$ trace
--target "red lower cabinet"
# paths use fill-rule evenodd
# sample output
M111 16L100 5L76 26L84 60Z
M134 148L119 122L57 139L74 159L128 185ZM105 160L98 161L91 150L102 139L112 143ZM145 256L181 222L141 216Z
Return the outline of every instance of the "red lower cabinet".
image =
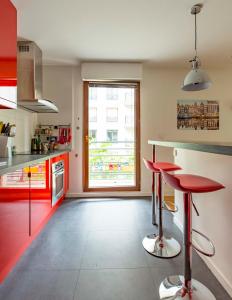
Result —
M9 173L0 177L0 282L4 279L9 272L23 253L40 231L55 211L58 205L52 206L51 204L52 190L51 169L52 161L64 160L65 171L64 182L64 191L67 192L69 179L68 180L69 164L69 154L67 153L41 163L29 166L11 173ZM64 196L57 202L60 203Z
M17 260L17 259L24 250L29 238L29 201L28 194L26 198L24 194L21 199L17 194L17 200L9 199L8 195L1 190L0 205L0 264L0 280L1 282L13 266Z
M49 215L51 211L51 186L49 178L50 176L50 161L48 160L42 164L38 164L30 166L30 175L31 173L30 184L31 187L30 192L30 210L31 216L30 229L30 233L32 236L37 233L37 231L41 229L41 227L46 219Z

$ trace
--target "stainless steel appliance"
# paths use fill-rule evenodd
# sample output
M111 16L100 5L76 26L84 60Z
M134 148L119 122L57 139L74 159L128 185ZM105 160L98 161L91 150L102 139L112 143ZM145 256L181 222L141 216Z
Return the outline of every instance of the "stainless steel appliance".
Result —
M40 48L33 42L29 41L18 41L17 68L18 69L17 74L17 89L18 105L22 108L28 110L32 112L43 113L57 113L58 109L56 105L51 101L43 98L42 73L42 52Z
M54 206L57 202L64 194L64 161L62 160L59 161L52 164L52 206Z

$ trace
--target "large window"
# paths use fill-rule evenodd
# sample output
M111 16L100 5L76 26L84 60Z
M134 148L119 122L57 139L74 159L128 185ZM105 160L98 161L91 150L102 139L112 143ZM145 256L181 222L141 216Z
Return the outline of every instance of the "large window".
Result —
M134 191L140 190L140 121L139 102L140 87L139 83L135 82L84 82L84 106L83 117L84 121L83 158L83 190L88 192L95 191ZM93 95L97 95L95 101L92 101Z

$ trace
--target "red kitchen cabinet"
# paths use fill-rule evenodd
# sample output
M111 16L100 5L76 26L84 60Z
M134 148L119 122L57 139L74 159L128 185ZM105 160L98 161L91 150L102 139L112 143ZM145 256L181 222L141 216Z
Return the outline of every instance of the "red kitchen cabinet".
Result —
M51 163L63 160L65 168L64 185L65 194L68 190L69 178L69 154L65 153L49 160L26 167L4 175L0 177L0 264L0 283L4 279L16 263L22 254L36 237L40 231L54 213L59 204L52 207L51 202L52 191L51 174ZM59 201L60 204L63 198L63 197Z
M48 160L41 163L29 166L4 175L0 177L0 262L0 283L15 264L19 258L54 212L51 206L51 195L50 172L50 161Z
M31 179L30 177L31 182L30 187L31 185L30 197L29 201L31 200L31 211L30 234L33 236L39 230L49 215L52 209L51 204L51 186L49 178L50 176L50 162L48 159L46 162L38 164L31 165L29 170L31 174Z
M1 43L0 52L0 108L17 108L17 13L16 9L10 0L0 0L0 39Z
M24 188L26 192L27 189L27 194L17 195L17 199L13 200L8 197L8 193L1 187L0 198L0 259L0 281L4 280L3 279L15 263L15 262L23 252L28 241L29 237L29 195L28 191L29 185L25 180ZM27 177L27 174L22 171L20 175Z

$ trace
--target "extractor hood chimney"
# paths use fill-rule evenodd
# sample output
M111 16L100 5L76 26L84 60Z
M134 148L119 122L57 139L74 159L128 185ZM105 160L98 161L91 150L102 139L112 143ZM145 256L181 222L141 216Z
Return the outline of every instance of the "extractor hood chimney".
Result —
M57 113L58 109L56 105L51 101L43 98L42 91L42 52L40 48L33 42L29 41L18 41L17 67L18 69L17 77L18 81L17 86L17 90L18 106L29 111L39 113Z

